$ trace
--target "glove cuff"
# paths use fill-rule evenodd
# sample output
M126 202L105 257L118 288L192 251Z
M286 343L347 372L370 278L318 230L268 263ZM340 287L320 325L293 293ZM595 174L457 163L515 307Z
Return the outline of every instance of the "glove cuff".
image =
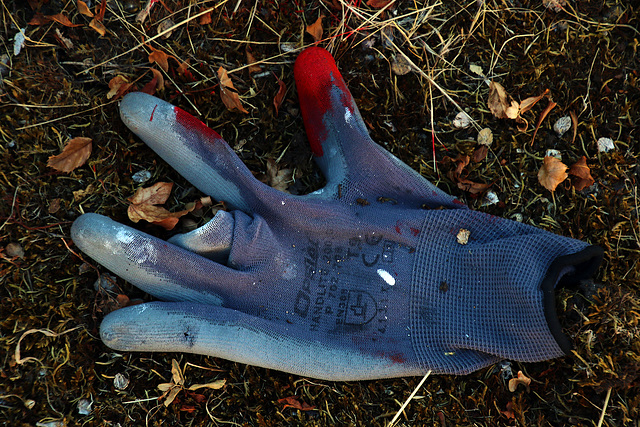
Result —
M562 351L567 354L571 351L573 347L569 339L563 332L556 310L555 288L559 286L570 286L578 284L580 280L587 279L593 275L602 261L604 252L603 249L597 246L589 246L584 249L576 253L559 257L554 260L541 284L541 289L543 293L543 299L544 313L551 333Z

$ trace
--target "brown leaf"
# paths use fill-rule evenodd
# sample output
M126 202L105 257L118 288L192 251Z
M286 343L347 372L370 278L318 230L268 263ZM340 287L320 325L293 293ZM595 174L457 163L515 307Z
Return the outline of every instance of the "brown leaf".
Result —
M492 184L479 183L472 181L468 179L458 179L456 183L458 188L471 194L479 194L485 192Z
M156 63L167 73L169 69L168 60L171 56L162 51L155 48L151 46L148 47L153 51L148 57L149 63Z
M546 117L550 112L557 104L554 102L550 100L549 103L545 109L541 114L537 122L535 130L530 144L532 144L535 139L535 137L540 126Z
M558 159L551 156L546 156L543 161L543 165L538 172L538 179L541 185L550 191L555 191L556 187L568 177L567 170L567 166Z
M46 17L50 19L57 22L67 27L79 27L83 25L81 24L73 24L64 14L60 13L61 14L51 15Z
M173 229L178 222L178 219L193 210L193 208L177 212L171 212L164 208L156 205L164 204L169 197L173 183L167 183L159 182L150 187L144 188L139 188L133 196L127 199L131 203L127 212L130 220L137 223L141 219L161 226L168 230Z
M312 406L304 402L300 402L296 396L292 396L280 399L277 401L284 404L284 408L291 407L300 410L305 411L314 410L316 406Z
M574 110L570 111L570 116L572 121L573 135L571 143L572 144L574 143L577 135L578 121L577 115L576 114Z
M519 114L519 104L511 98L502 85L491 80L490 89L488 102L488 106L493 115L497 118L506 118L515 119Z
M321 16L312 24L308 26L307 25L306 32L308 33L313 37L315 42L321 41L323 33L322 21L323 15L319 15Z
M110 90L107 94L107 99L111 99L115 97L117 99L123 96L131 88L132 84L127 79L127 78L121 75L118 75L110 80L109 85Z
M472 156L472 160L477 163L480 162L485 159L488 153L489 146L485 145L480 145L475 149L473 154Z
M236 92L232 82L226 71L222 66L218 70L218 75L220 82L220 92L221 98L226 107L231 111L237 110L246 114L250 113L242 106L241 101L237 92Z
M79 12L83 15L93 18L94 16L93 12L91 12L91 11L85 2L81 0L77 0L77 7Z
M97 9L98 9L96 13L96 18L97 20L102 22L104 19L104 17L106 9L106 0L101 0L101 4L100 5Z
M83 165L90 156L92 148L92 139L84 137L76 137L67 142L63 150L59 155L49 157L47 165L61 172L70 172L78 167Z
M216 381L204 384L195 384L189 387L188 389L192 391L197 390L201 388L219 389L223 387L226 383L226 379L222 379L220 380L216 380Z
M40 13L35 13L34 15L28 23L28 25L33 25L35 26L44 25L50 22L51 20L50 18Z
M280 191L286 192L290 184L293 179L292 177L293 171L287 168L283 169L279 168L274 159L267 159L267 174L265 182L268 185Z
M154 96L156 90L164 90L164 77L160 71L153 68L149 70L154 74L152 80L143 87L140 91Z
M523 384L526 388L528 392L529 390L529 386L531 382L531 379L525 376L522 372L523 371L518 371L517 377L509 380L509 389L511 392L515 392L518 386L518 385Z
M285 83L274 74L275 79L276 78L279 85L279 89L273 100L274 108L275 106L276 116L278 116L279 108L283 101L287 91L287 87Z
M539 101L545 96L548 94L549 90L548 87L541 95L527 98L520 103L520 113L523 114L528 111Z
M383 8L393 1L394 0L368 0L366 4L372 8L381 9Z
M254 56L248 48L246 51L246 53L249 72L251 74L262 71L262 67L258 64L256 64L257 61Z
M106 28L102 22L96 17L94 17L90 23L89 26L97 32L102 36L105 36L107 31Z
M198 19L198 23L201 25L207 25L212 23L213 22L211 14L211 12L207 12Z
M580 191L594 184L595 180L590 173L590 169L586 163L586 157L582 156L577 162L570 167L568 173L573 176L572 183L576 190Z

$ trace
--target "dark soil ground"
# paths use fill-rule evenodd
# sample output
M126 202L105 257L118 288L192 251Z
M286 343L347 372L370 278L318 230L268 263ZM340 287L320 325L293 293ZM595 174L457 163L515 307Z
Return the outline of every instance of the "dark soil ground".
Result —
M640 237L638 188L640 147L639 39L640 5L620 0L570 1L560 10L547 9L542 0L402 1L382 13L358 0L230 0L226 2L173 0L157 3L143 24L135 21L146 1L106 1L103 37L90 26L91 18L80 13L75 1L43 0L0 0L0 323L0 424L9 426L274 425L387 425L421 379L413 378L348 383L319 381L208 357L183 354L116 353L101 343L97 331L105 312L131 298L151 298L116 277L116 293L93 288L104 269L81 254L69 237L70 224L83 212L98 212L127 224L128 199L140 185L131 176L145 169L152 174L144 186L161 181L176 183L167 207L175 212L202 196L120 123L116 97L108 99L109 81L123 75L139 89L151 81L149 54L153 48L172 55L159 96L195 114L227 139L254 173L269 182L268 163L273 160L278 169L294 169L290 191L302 193L323 185L304 134L293 77L293 63L299 50L314 41L304 30L324 14L322 45L333 53L374 139L441 188L458 197L471 207L600 245L605 251L604 261L592 283L558 292L558 311L576 350L566 357L542 363L502 363L465 376L432 376L418 391L398 421L399 425L568 425L640 426ZM487 105L490 88L484 78L498 82L517 100L548 92L557 105L546 117L532 142L535 124L550 101L547 97L523 115L530 127L522 133L513 120L494 118ZM536 178L548 149L557 149L568 166L585 156L595 183L579 192L568 178L551 194ZM473 182L490 184L500 203L486 205L485 195L459 189L450 159L474 152L479 128L491 128L494 140L486 158L465 168L464 176ZM47 166L48 157L59 154L69 138L92 137L94 150L86 164L66 174ZM184 372L186 385L225 379L227 384L220 390L181 391L169 406L163 405L157 385L170 381L173 358ZM249 114L226 110L219 95L218 67L226 68ZM184 230L211 217L210 207L183 217L174 232ZM577 125L560 138L551 128L557 119L575 114ZM479 127L454 128L457 104L474 119ZM520 370L533 382L510 393L508 380ZM289 89L276 117L273 100L278 90L276 75ZM168 37L151 39L169 17L178 26ZM397 75L403 53L421 70ZM163 238L172 234L142 221L135 226ZM20 53L14 56L14 37L22 28L27 38ZM211 23L186 19L212 6ZM610 137L616 148L606 153L598 151L597 140ZM249 73L246 51L250 50L262 69ZM281 400L291 397L314 410L295 409ZM63 13L73 25L37 16ZM130 381L124 390L113 385L118 373ZM187 60L191 76L178 69ZM86 416L78 409L92 401Z

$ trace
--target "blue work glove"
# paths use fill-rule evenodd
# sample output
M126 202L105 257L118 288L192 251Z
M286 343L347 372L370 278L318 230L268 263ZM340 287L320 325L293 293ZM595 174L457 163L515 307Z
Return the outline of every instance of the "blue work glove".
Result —
M84 214L72 226L73 240L82 251L116 274L161 300L117 310L104 318L100 331L103 342L118 351L153 351L198 353L306 376L332 380L359 380L438 373L465 374L504 359L532 362L563 356L572 346L563 334L555 312L554 289L557 284L589 277L597 268L603 255L600 248L513 221L469 210L465 205L440 190L370 139L358 110L330 53L314 46L301 53L294 68L303 119L315 158L327 179L325 188L304 196L287 195L258 181L217 133L186 112L152 96L141 93L128 94L121 102L121 117L125 124L199 190L231 206L199 229L164 241L96 214ZM468 233L468 243L458 237Z

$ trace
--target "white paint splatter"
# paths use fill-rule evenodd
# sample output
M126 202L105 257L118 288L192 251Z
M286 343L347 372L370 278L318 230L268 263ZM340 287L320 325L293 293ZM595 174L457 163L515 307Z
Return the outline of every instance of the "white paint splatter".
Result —
M388 285L393 286L395 285L396 281L394 277L388 272L385 270L381 269L377 269L377 273Z

